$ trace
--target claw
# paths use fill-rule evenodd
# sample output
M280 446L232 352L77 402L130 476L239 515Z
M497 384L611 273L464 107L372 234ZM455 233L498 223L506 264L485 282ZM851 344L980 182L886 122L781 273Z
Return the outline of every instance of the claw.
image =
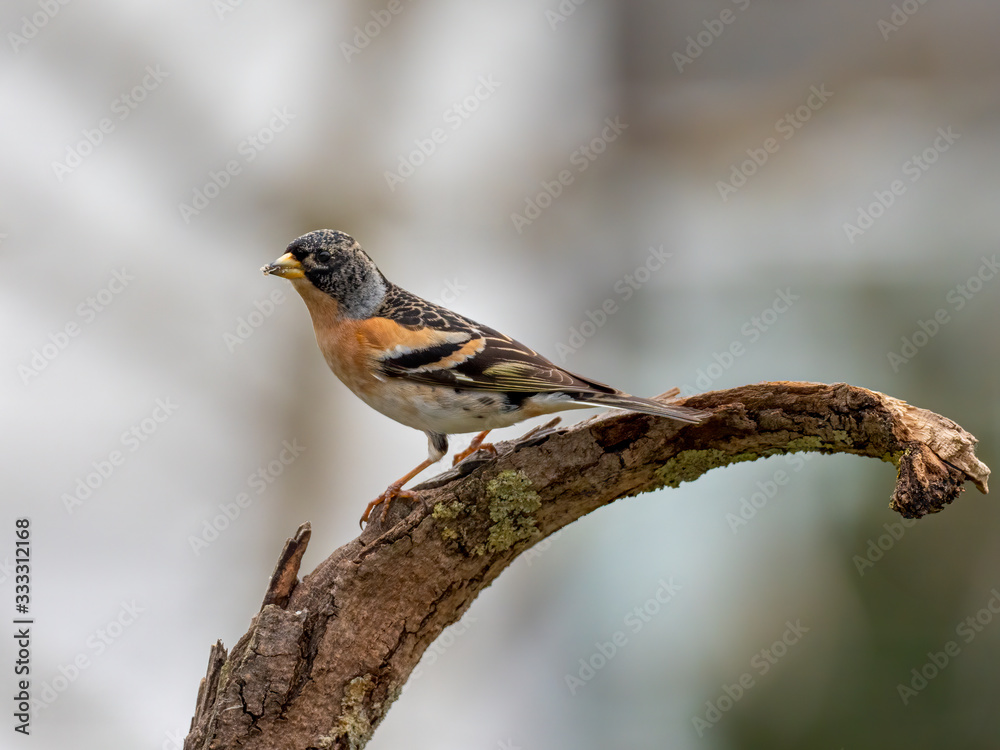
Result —
M428 458L403 477L389 485L387 489L373 501L369 503L359 523L362 528L367 524L372 510L380 504L384 505L381 519L382 523L386 520L391 502L398 497L409 499L414 499L418 496L410 491L401 489L404 484L432 464L434 460Z
M398 498L413 500L417 497L416 493L406 490L401 490L401 485L394 483L384 492L368 504L364 513L360 520L359 525L363 528L368 523L371 512L379 505L383 505L383 509L380 520L383 524L387 517L392 501Z
M456 453L453 459L453 466L455 466L463 460L480 449L486 450L494 455L498 452L493 445L488 443L484 444L483 442L490 430L486 430L476 435L473 439L468 447L462 451Z

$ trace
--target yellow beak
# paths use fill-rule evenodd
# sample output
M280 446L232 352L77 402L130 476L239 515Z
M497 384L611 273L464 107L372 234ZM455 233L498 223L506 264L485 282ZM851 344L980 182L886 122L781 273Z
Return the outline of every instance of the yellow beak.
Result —
M301 264L291 253L286 253L272 263L261 268L262 273L266 275L276 275L288 279L303 278L304 274Z

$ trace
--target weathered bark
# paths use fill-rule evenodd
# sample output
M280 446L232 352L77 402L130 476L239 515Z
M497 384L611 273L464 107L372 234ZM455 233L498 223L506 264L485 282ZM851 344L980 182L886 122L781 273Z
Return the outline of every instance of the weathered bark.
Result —
M550 427L498 446L498 457L477 453L456 468L420 486L422 503L396 502L383 526L378 512L359 538L339 549L295 586L295 579L309 533L306 523L284 548L259 614L228 656L220 643L213 647L185 748L260 748L269 750L364 747L425 650L520 553L570 522L617 499L693 480L711 468L789 452L852 453L881 459L898 466L890 507L908 518L936 512L956 498L970 480L985 494L989 469L974 457L976 439L951 420L879 393L843 384L778 382L757 384L688 398L683 404L714 411L713 417L697 426L631 413L604 415L564 429Z

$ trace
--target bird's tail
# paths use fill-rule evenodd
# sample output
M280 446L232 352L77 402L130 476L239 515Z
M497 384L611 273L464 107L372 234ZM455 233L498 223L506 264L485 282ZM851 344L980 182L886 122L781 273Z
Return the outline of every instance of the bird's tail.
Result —
M668 418L680 422L696 424L701 422L711 416L712 412L676 405L666 404L650 399L628 395L623 393L611 394L588 394L577 396L578 400L595 405L619 409Z

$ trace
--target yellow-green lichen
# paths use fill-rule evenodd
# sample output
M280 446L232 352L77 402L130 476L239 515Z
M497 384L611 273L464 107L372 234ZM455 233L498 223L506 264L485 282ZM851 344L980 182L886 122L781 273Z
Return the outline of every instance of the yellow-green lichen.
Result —
M830 448L819 436L804 436L790 440L787 444L787 453L812 451L819 451ZM847 433L843 433L845 441Z
M894 452L888 452L879 457L881 460L892 464L898 467L901 459L906 453L906 450L899 450Z
M745 461L752 461L760 457L762 453L753 453L749 452L732 455L717 449L690 449L682 452L668 460L665 464L656 471L656 476L662 485L675 488L685 481L693 481L712 468Z
M337 739L343 738L347 740L350 750L360 750L370 739L373 729L364 700L374 687L374 681L370 673L360 677L355 678L348 683L341 704L341 712L336 724L329 735L318 738L318 747L329 749Z
M766 457L801 452L819 452L830 453L851 442L850 434L842 430L834 430L832 434L832 441L827 442L818 436L805 436L792 439L784 446L768 448L736 454L730 454L717 449L694 449L683 451L667 461L655 472L659 485L675 488L685 481L693 481L711 469L736 463L755 460ZM897 464L902 452L884 455L882 459Z
M436 520L442 521L449 520L454 520L466 508L465 504L458 501L454 501L450 503L439 502L435 505L432 512L432 517Z
M458 501L454 501L450 503L441 502L435 505L432 512L432 518L439 522L442 526L441 535L442 540L447 541L457 539L459 535L456 530L443 522L455 520L466 509L466 505Z
M521 471L506 470L502 472L489 482L486 489L492 525L489 530L488 549L497 552L506 550L519 541L529 538L537 533L536 522L533 515L541 506L540 496L532 487L530 479Z

